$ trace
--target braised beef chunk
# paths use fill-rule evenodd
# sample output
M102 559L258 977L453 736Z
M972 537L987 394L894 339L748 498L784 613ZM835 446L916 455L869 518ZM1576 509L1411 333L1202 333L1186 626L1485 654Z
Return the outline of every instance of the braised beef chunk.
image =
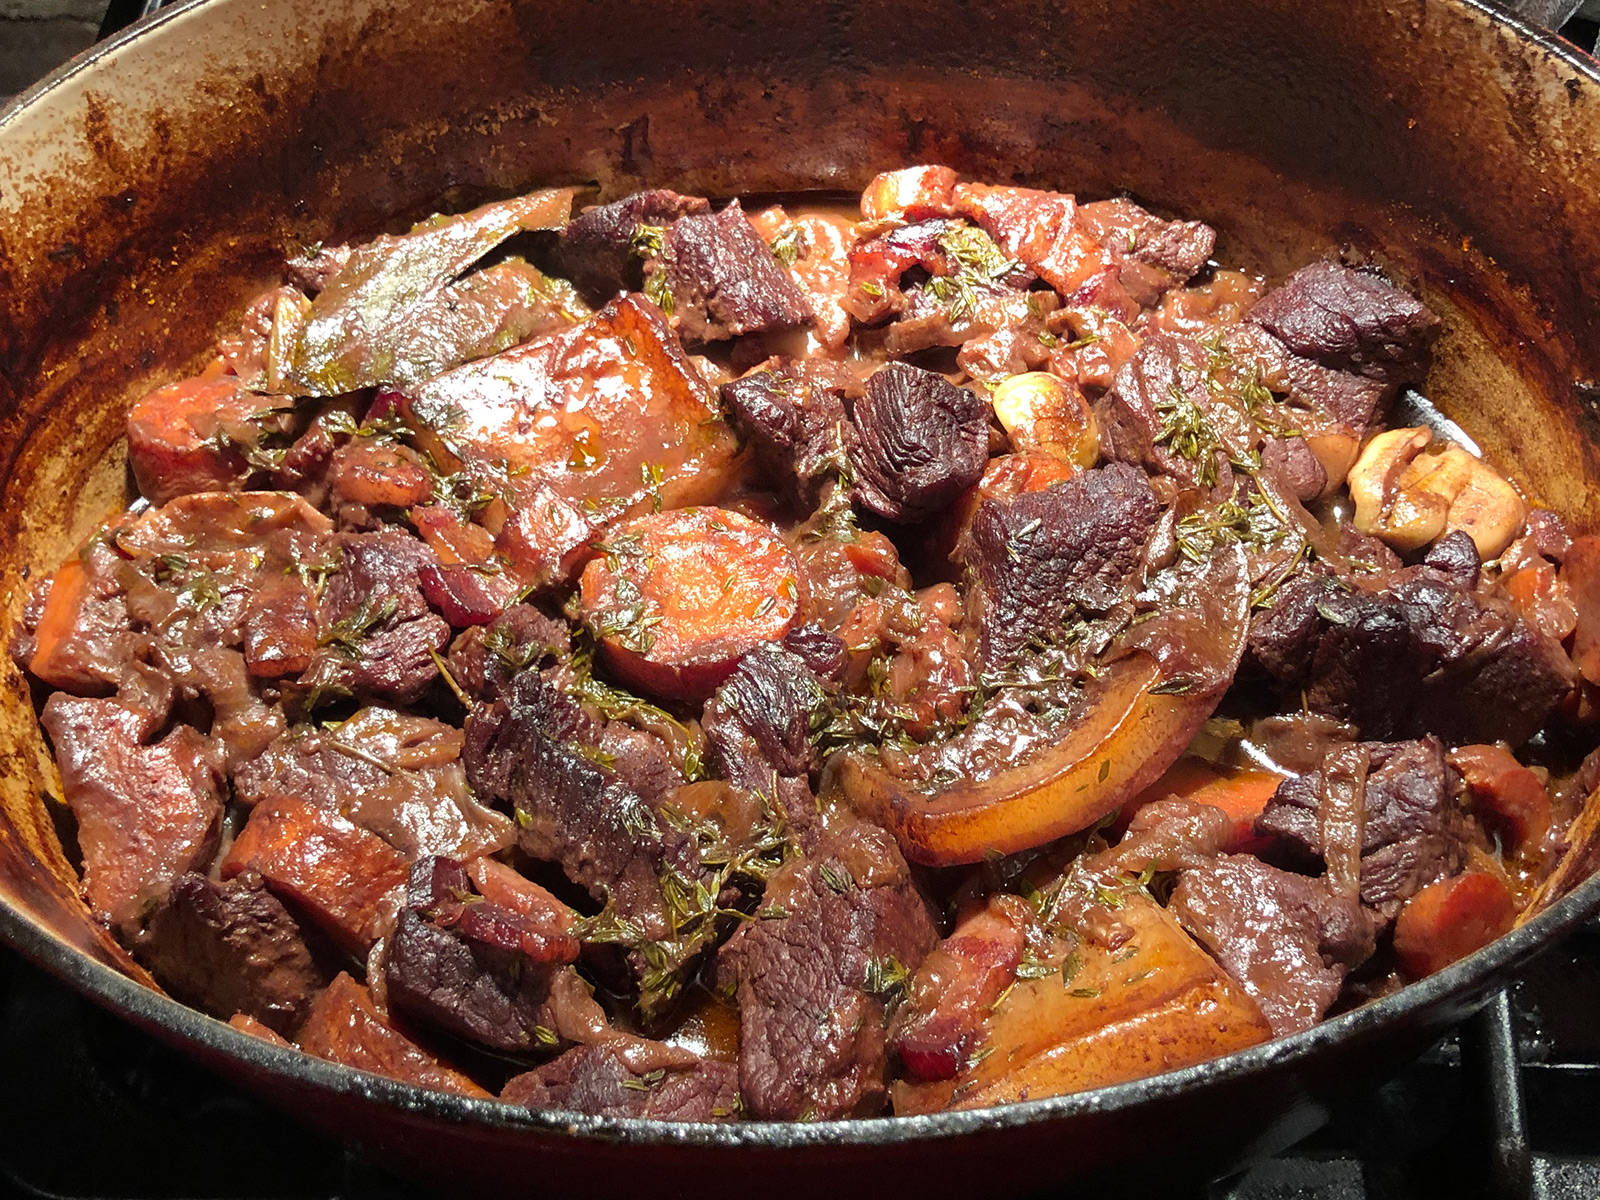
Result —
M687 1067L634 1071L615 1047L603 1045L572 1048L548 1063L510 1080L500 1094L503 1100L537 1110L557 1109L603 1116L706 1122L729 1120L739 1113L738 1070L733 1063L702 1059Z
M1456 530L1447 534L1432 546L1424 557L1423 564L1436 570L1449 577L1463 587L1472 588L1476 584L1480 567L1480 557L1470 534L1463 530Z
M1268 436L1263 442L1261 449L1261 470L1275 477L1286 492L1304 503L1314 500L1323 494L1329 483L1326 469L1303 437L1286 437Z
M1359 892L1361 901L1391 918L1401 902L1438 878L1461 869L1465 853L1464 818L1457 799L1457 777L1436 737L1394 743L1372 742L1330 748L1318 770L1285 780L1258 820L1257 833L1282 840L1303 863L1331 863L1337 856L1349 856L1352 848L1337 841L1360 829Z
M570 737L584 730L587 718L534 672L524 672L507 701L479 708L467 721L464 757L470 781L479 796L512 805L516 814L519 846L533 857L559 864L568 878L643 927L651 937L666 937L672 928L662 890L662 877L673 873L690 885L702 874L695 839L672 826L614 770L585 753Z
M549 1008L552 972L577 958L578 942L566 929L543 926L525 915L483 900L459 862L441 857L421 858L412 868L406 900L382 955L385 989L390 1006L404 1016L494 1050L527 1054L556 1047L558 1023Z
M1166 221L1125 198L1080 205L1077 212L1084 229L1120 262L1119 280L1141 304L1153 304L1166 289L1188 280L1205 266L1215 247L1216 231L1199 221Z
M664 235L661 253L647 265L652 293L659 283L669 297L673 325L687 341L715 341L746 334L792 329L810 323L813 315L802 291L746 218L737 200L718 212L686 215L673 222Z
M222 810L216 750L192 726L178 726L154 744L145 744L154 722L112 700L76 699L58 692L47 702L40 719L53 744L65 799L78 822L78 839L84 862L84 889L92 910L125 934L135 932L166 895L175 877L206 867L215 852Z
M486 626L465 630L451 644L447 658L447 668L458 686L471 698L487 701L502 697L510 691L518 674L525 669L567 658L571 648L571 635L568 627L529 604L516 604L505 609Z
M929 913L892 838L875 826L851 825L807 858L787 865L770 881L761 916L741 927L718 954L719 977L733 985L740 1009L740 1088L746 1111L760 1119L834 1118L880 1111L886 1097L885 1002L880 994L885 976L914 971L937 938Z
M769 480L782 483L784 492L808 510L815 507L821 486L830 474L843 472L847 419L842 398L846 378L854 379L843 367L837 372L782 359L721 386L721 400L732 422L752 446Z
M1529 626L1503 597L1474 590L1456 577L1424 565L1344 582L1326 574L1303 575L1282 586L1271 607L1256 616L1250 635L1251 654L1287 697L1301 698L1312 711L1355 723L1367 737L1402 738L1432 732L1454 744L1503 741L1519 746L1536 731L1573 684L1572 666L1557 642Z
M282 798L311 797L377 835L408 856L442 853L467 859L506 848L515 840L511 819L478 803L471 795L459 757L463 737L459 729L428 718L410 716L382 708L361 709L333 729L297 730L278 739L261 755L236 767L232 774L235 798L251 806Z
M1439 327L1439 319L1415 297L1396 288L1376 274L1325 261L1299 269L1265 297L1248 313L1248 320L1270 331L1293 353L1333 369L1355 373L1389 385L1420 379L1430 344Z
M221 885L193 871L177 878L165 902L156 912L136 950L161 985L176 998L223 1019L242 1012L285 1036L297 1029L307 1015L313 994L326 980L316 968L300 928L281 903L266 889L259 873L247 872Z
M784 639L784 647L800 659L819 680L839 682L847 665L847 648L841 637L812 623L795 626Z
M774 643L766 643L747 654L706 707L707 736L731 781L758 791L761 776L771 770L783 775L805 774L812 762L811 722L823 698L819 681L800 657Z
M1209 359L1206 349L1190 338L1157 333L1146 339L1115 377L1112 386L1095 405L1103 453L1113 461L1141 465L1153 473L1169 475L1183 484L1230 491L1232 474L1227 451L1218 439L1218 422L1228 418L1213 401L1206 382Z
M814 759L812 723L826 701L818 678L797 654L769 642L744 655L735 670L704 707L703 725L713 767L719 776L742 788L779 802L792 827L804 828L816 817L807 775Z
M853 433L848 450L855 481L854 496L861 504L893 522L918 522L943 508L980 479L987 459L990 406L971 389L958 388L934 372L897 362L880 367L870 378L853 411Z
M1103 612L1127 597L1162 508L1142 471L1123 463L1085 472L1040 492L1027 492L1007 502L987 500L980 506L961 556L974 577L968 605L977 615L979 660L989 669L1007 664L1032 641L1048 641L1074 612Z
M709 204L704 198L684 196L667 189L651 189L581 212L562 229L551 260L556 272L569 280L591 303L603 303L624 290L638 290L642 283L642 256L636 249L636 235L641 226L667 226L681 216L709 211Z
M343 972L317 998L296 1040L304 1052L334 1062L377 1073L419 1086L477 1097L486 1096L485 1091L468 1077L447 1065L392 1024L388 1014L380 1012L368 989Z
M423 542L399 529L387 528L375 533L342 535L339 542L341 567L329 577L319 610L319 650L311 667L299 680L312 694L321 693L403 705L418 701L439 674L433 656L443 652L450 639L450 625L430 608L420 586L419 572L438 563L435 553Z
M1352 899L1334 895L1324 881L1276 869L1248 855L1225 855L1181 872L1169 906L1187 931L1203 944L1254 999L1278 1037L1309 1028L1320 1019L1338 996L1348 971L1371 955L1374 945L1372 922Z

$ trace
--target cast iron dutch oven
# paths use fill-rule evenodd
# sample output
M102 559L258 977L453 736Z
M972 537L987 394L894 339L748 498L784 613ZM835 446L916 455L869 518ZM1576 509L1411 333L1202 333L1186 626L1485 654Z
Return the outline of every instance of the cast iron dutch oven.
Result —
M1426 391L1542 501L1590 532L1600 523L1600 311L1589 284L1600 277L1600 75L1592 61L1473 0L823 0L327 0L316 5L209 0L181 5L95 49L0 114L0 576L14 622L30 571L52 565L125 498L121 415L133 394L195 365L217 326L275 274L285 247L364 235L427 213L551 182L591 181L612 196L648 182L711 195L859 187L878 170L915 161L942 161L983 179L1053 185L1093 197L1119 191L1218 226L1221 258L1273 274L1341 247L1373 259L1418 289L1447 323ZM996 1110L849 1123L699 1127L543 1113L417 1090L277 1049L170 1001L90 922L42 795L57 788L26 683L6 659L0 686L0 936L98 1002L389 1164L466 1190L686 1193L756 1181L763 1190L1008 1195L1105 1171L1199 1177L1283 1146L1315 1127L1335 1094L1370 1082L1482 1004L1527 959L1600 906L1588 837L1577 836L1560 882L1571 893L1489 948L1415 987L1297 1036L1153 1079Z

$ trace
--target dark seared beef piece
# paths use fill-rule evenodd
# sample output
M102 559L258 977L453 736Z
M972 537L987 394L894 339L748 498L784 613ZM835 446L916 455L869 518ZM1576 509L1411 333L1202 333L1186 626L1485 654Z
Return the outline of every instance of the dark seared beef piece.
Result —
M1439 327L1439 319L1415 297L1394 287L1375 273L1349 268L1336 262L1325 261L1301 268L1258 302L1246 318L1272 333L1294 354L1333 369L1361 375L1391 386L1420 377L1431 341Z
M330 578L320 603L318 619L320 649L300 681L305 687L391 704L414 704L439 675L432 654L443 652L450 639L450 625L430 608L420 586L419 571L438 562L428 544L404 531L390 526L374 533L340 535L341 566Z
M221 885L193 871L178 878L162 906L157 910L136 950L163 988L178 999L224 1020L241 1011L281 1034L290 1035L307 1015L313 993L324 984L296 921L266 888L259 873L248 871Z
M890 521L912 523L941 511L981 477L988 455L989 404L972 390L953 386L941 375L897 361L879 368L870 378L852 413L854 424L848 449L855 482L854 499Z
M1158 333L1144 341L1136 353L1119 370L1112 385L1095 406L1103 453L1111 460L1142 465L1150 471L1171 476L1185 486L1213 487L1231 494L1232 473L1226 449L1218 443L1217 422L1228 418L1212 400L1206 382L1209 357L1205 348L1191 338Z
M1079 205L1076 214L1085 231L1110 253L1119 266L1119 280L1139 304L1150 305L1158 301L1162 291L1186 281L1204 266L1215 250L1216 230L1198 221L1166 221L1125 198Z
M507 1081L500 1099L536 1110L559 1109L601 1116L638 1117L660 1120L710 1122L732 1119L739 1111L738 1068L731 1063L705 1059L685 1069L658 1069L643 1073L632 1070L616 1048L604 1045L574 1047L548 1063Z
M1262 471L1275 477L1285 491L1304 503L1314 500L1327 490L1329 481L1326 470L1303 437L1287 437L1267 436L1260 449Z
M774 643L764 643L742 657L731 676L706 704L702 721L715 774L742 788L768 797L780 803L792 828L804 828L815 820L815 807L809 785L809 772L813 763L812 718L825 701L819 679L799 656Z
M847 422L843 400L844 380L826 377L826 369L819 364L800 363L790 359L781 359L721 386L721 401L734 425L750 443L768 481L783 488L806 512L815 509L821 485L830 474L843 472Z
M1572 665L1558 643L1529 626L1501 596L1476 592L1456 577L1425 565L1355 579L1349 585L1327 574L1307 574L1291 580L1280 589L1272 606L1255 616L1250 636L1250 653L1286 696L1304 700L1311 711L1353 722L1367 737L1400 738L1435 733L1454 745L1504 740L1518 746L1534 734L1573 683Z
M1329 749L1320 769L1284 781L1257 821L1257 833L1281 839L1302 864L1324 862L1324 817L1329 808L1329 770L1336 756L1365 755L1364 782L1359 776L1362 840L1360 851L1360 899L1391 918L1403 901L1432 881L1460 870L1464 861L1463 818L1458 806L1456 773L1445 758L1443 745L1434 737L1393 743L1371 742Z
M1334 895L1324 881L1276 869L1249 855L1225 855L1182 872L1168 906L1188 930L1252 996L1278 1037L1309 1028L1320 1020L1337 996L1350 969L1366 959L1374 949L1373 922L1355 901Z
M803 292L748 220L736 200L718 212L686 215L673 222L664 235L662 252L646 266L653 280L658 271L671 300L671 318L675 330L687 340L709 342L747 334L792 329L812 322L812 314Z
M342 814L411 858L425 854L445 854L465 859L500 851L512 843L515 834L510 819L481 805L471 795L459 760L461 731L440 721L369 707L348 718L336 728L293 731L275 740L262 754L235 767L231 776L236 800L251 807L282 798L294 800L309 798Z
M640 225L666 226L684 215L708 212L709 204L704 198L684 196L664 188L642 191L606 205L589 208L571 220L560 233L551 261L556 273L568 279L590 303L602 304L623 291L637 291L642 285L642 262L633 249L634 235Z
M571 637L569 627L530 604L518 604L507 608L486 626L465 630L451 645L446 663L458 686L471 697L481 700L494 700L509 692L517 675L523 670L568 658Z
M118 575L123 559L109 539L95 539L82 550L77 564L68 564L33 585L23 614L22 631L12 645L12 656L19 666L30 669L51 686L80 695L107 695L121 687L138 671L137 661L143 652L149 636L135 633ZM33 633L43 615L53 587L73 588L75 580L83 587L71 628L40 658Z
M718 954L719 980L734 987L740 1010L740 1086L746 1112L760 1119L832 1118L879 1113L887 1099L885 1001L870 990L891 960L914 972L938 936L925 904L893 839L878 827L861 824L838 830L808 857L787 863L769 882L761 917L742 926Z
M1476 546L1471 537L1465 530L1454 530L1430 547L1423 560L1423 564L1448 576L1463 587L1470 588L1476 585L1481 564Z
M664 821L653 807L615 771L580 752L581 739L593 726L580 708L532 670L521 674L507 700L478 708L467 720L464 758L469 779L480 798L511 804L517 816L519 846L535 858L559 864L566 875L598 900L612 902L618 913L640 923L648 935L659 938L671 932L660 882L669 871L690 882L702 875L695 839Z
M975 578L967 603L978 624L978 659L985 670L1005 666L1033 638L1049 638L1073 612L1104 612L1125 597L1162 510L1142 470L1125 464L1114 464L1085 472L1040 492L1024 493L1009 501L987 500L980 506L960 556Z
M442 857L426 857L412 867L406 901L383 951L384 992L392 1009L403 1016L500 1052L526 1053L556 1046L558 1021L550 1006L552 973L577 958L578 942L568 931L481 899L461 863Z
M222 811L218 749L190 725L177 725L157 743L144 744L157 723L148 714L134 711L113 700L78 698L56 692L46 703L39 718L53 745L64 797L77 821L85 895L93 912L125 934L133 934L164 898L173 880L189 871L204 870L215 854Z
M798 657L819 679L834 682L841 681L847 662L848 649L840 637L816 624L805 624L793 628L784 640L784 647Z

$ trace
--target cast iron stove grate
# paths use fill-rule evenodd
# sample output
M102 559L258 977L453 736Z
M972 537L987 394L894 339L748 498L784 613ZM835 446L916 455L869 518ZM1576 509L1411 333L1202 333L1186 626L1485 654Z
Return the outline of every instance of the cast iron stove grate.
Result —
M0 1186L18 1196L105 1200L421 1200L422 1195L354 1151L309 1132L16 959L0 951L0 1056L7 1084L0 1091ZM1229 1181L1199 1186L1188 1194L1198 1200L1396 1200L1443 1195L1568 1200L1600 1196L1600 1027L1593 1017L1594 998L1600 995L1600 923L1585 928L1534 964L1523 979L1482 1014L1380 1088L1361 1094L1335 1111L1328 1125L1311 1139Z

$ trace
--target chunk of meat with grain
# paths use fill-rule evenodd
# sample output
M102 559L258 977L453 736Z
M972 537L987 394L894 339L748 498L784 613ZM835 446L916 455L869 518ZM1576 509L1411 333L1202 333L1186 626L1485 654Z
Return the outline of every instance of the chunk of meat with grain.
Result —
M937 937L925 903L894 843L882 830L865 824L847 827L807 857L787 864L770 880L758 919L741 926L718 954L719 977L733 988L740 1010L739 1079L746 1112L760 1119L835 1118L879 1111L887 1094L886 1015L887 983L918 967Z
M954 191L955 208L983 228L1006 253L1026 265L1053 287L1066 303L1101 307L1118 316L1132 316L1137 307L1119 281L1116 259L1099 243L1080 218L1076 201L1071 195L1017 187L962 183Z
M380 708L365 708L332 727L313 729L299 728L275 741L259 757L236 766L232 773L235 798L248 806L310 798L382 838L408 858L435 853L466 859L508 848L516 838L512 820L478 802L471 794L460 759L462 730L435 720Z
M1333 369L1361 375L1389 386L1419 380L1426 363L1427 351L1440 326L1439 320L1417 297L1398 289L1374 272L1350 268L1330 260L1300 268L1255 305L1246 318L1274 335L1294 354Z
M1216 231L1200 221L1167 221L1125 198L1082 204L1076 212L1084 230L1102 246L1119 265L1118 280L1138 303L1148 308L1156 304L1167 290L1190 279L1206 265L1215 249Z
M1307 1029L1320 1020L1338 996L1347 974L1371 955L1375 946L1373 922L1353 897L1337 895L1325 881L1280 870L1247 855L1224 855L1181 872L1168 907L1182 924L1252 996L1278 1037Z
M727 677L741 656L763 642L779 642L796 622L800 608L799 567L785 542L771 528L738 513L718 508L687 508L643 516L613 528L579 578L582 616L601 644L606 663L623 680L648 694L678 699L705 696Z
M422 446L444 465L456 463L500 500L479 514L495 535L495 546L525 581L543 585L563 578L578 564L581 549L610 521L646 510L657 502L668 508L713 501L730 486L736 473L735 437L719 416L709 389L653 304L632 294L614 302L576 326L436 377L414 391L405 404Z
M134 403L127 418L128 458L141 494L158 506L180 495L239 487L257 469L248 453L266 431L280 424L273 405L287 402L251 391L239 377L215 372L159 387Z
M308 1012L314 993L325 983L298 924L255 872L246 872L221 885L194 871L177 878L165 902L158 908L136 950L163 988L176 998L223 1020L241 1012L285 1036L298 1029Z
M268 886L352 954L363 955L392 925L408 874L409 859L382 840L335 811L312 800L280 796L256 805L219 866L223 880L251 871L259 872Z
M887 364L873 373L853 408L853 435L847 448L854 479L853 497L872 511L896 523L914 523L933 515L978 481L987 461L989 404L970 389L956 387L934 372L897 362Z
M849 423L844 404L845 393L859 388L853 373L843 368L833 371L791 359L778 359L720 387L721 400L736 428L747 438L764 473L792 499L808 510L815 508L825 482L845 472Z
M1205 347L1193 339L1158 333L1148 338L1117 374L1111 387L1095 406L1102 451L1112 460L1141 465L1153 473L1171 476L1182 485L1212 488L1231 494L1231 451L1224 438L1248 445L1241 418L1213 397L1207 382L1212 359Z
M778 644L766 643L748 652L706 705L702 719L711 763L718 775L736 785L779 802L793 827L805 827L815 816L808 775L817 756L812 740L813 726L828 702L819 678L802 658Z
M653 939L669 938L675 931L663 882L670 878L691 891L703 876L696 839L664 819L657 807L661 797L643 797L598 755L584 753L587 717L550 684L531 671L521 674L508 697L475 710L468 718L464 756L469 779L479 797L511 806L516 814L519 846L532 857L559 865L569 879ZM636 955L634 966L641 974L648 965Z
M1015 980L1026 949L1026 932L1031 922L1020 898L1001 894L990 898L986 906L959 922L951 934L936 945L909 980L903 1002L894 1012L889 1035L891 1050L908 1077L918 1082L953 1079L985 1037L989 1015Z
M978 660L991 670L1014 660L1031 641L1049 641L1073 615L1104 612L1126 598L1161 513L1161 505L1142 472L1122 463L1085 472L1041 491L1025 492L1008 501L986 500L979 506L960 556L974 577L968 603L977 631Z
M508 1080L500 1099L536 1110L556 1109L609 1117L627 1117L674 1121L714 1122L730 1120L740 1113L737 1067L732 1063L700 1058L690 1064L635 1071L615 1048L603 1046L575 1047L543 1066Z
M544 921L484 899L459 861L429 856L412 865L405 903L383 947L382 964L385 994L392 1009L407 1018L501 1053L526 1054L553 1051L559 1042L558 1021L550 1012L553 974L577 958L579 946L567 915Z
M1474 589L1436 568L1419 566L1343 580L1326 573L1303 573L1281 586L1270 607L1255 615L1250 634L1250 654L1284 696L1303 698L1310 711L1352 722L1368 737L1405 738L1432 732L1453 743L1526 742L1574 684L1574 670L1561 645L1528 625L1504 596Z
M1280 839L1300 863L1325 865L1334 887L1391 919L1401 903L1435 880L1459 870L1466 858L1466 824L1458 797L1458 777L1436 737L1396 743L1368 742L1335 746L1326 753L1319 769L1284 781L1256 824L1258 833Z
M178 726L159 741L149 743L155 724L145 715L109 699L80 699L57 693L46 704L39 719L52 742L65 800L77 822L86 898L97 916L125 935L133 935L166 897L175 879L192 870L205 870L217 848L222 807L219 762L213 746L191 726Z
M714 342L741 335L792 329L811 323L812 311L802 291L746 217L737 200L717 212L690 214L676 219L662 234L660 253L646 264L646 294L661 298L675 330L692 342Z
M396 704L416 703L438 676L436 657L446 649L450 638L449 624L431 609L423 593L420 574L438 563L435 554L422 540L392 526L373 533L339 535L339 567L329 578L318 608L318 650L298 683L310 695L327 695Z
M24 633L12 651L34 676L50 686L78 695L105 695L129 680L149 636L134 630L119 573L122 560L115 546L96 538L34 587L24 612Z
M550 259L558 274L570 280L587 299L596 304L607 302L623 291L639 291L643 285L644 238L639 231L668 226L681 216L709 212L709 202L703 198L686 196L662 187L638 192L613 202L585 209L561 229Z
M446 1065L434 1054L400 1031L378 1010L368 989L342 972L317 998L296 1040L304 1052L332 1062L381 1075L420 1087L474 1097L487 1097L487 1092L464 1074Z
M1072 1093L1194 1064L1268 1040L1272 1031L1250 996L1179 926L1175 917L1137 890L1117 889L1106 893L1119 907L1091 904L1082 927L1040 938L1009 990L989 1011L981 1039L953 1076L939 1080L898 1082L893 1089L897 1115L979 1107ZM1115 937L1088 936L1090 930L1115 930Z

